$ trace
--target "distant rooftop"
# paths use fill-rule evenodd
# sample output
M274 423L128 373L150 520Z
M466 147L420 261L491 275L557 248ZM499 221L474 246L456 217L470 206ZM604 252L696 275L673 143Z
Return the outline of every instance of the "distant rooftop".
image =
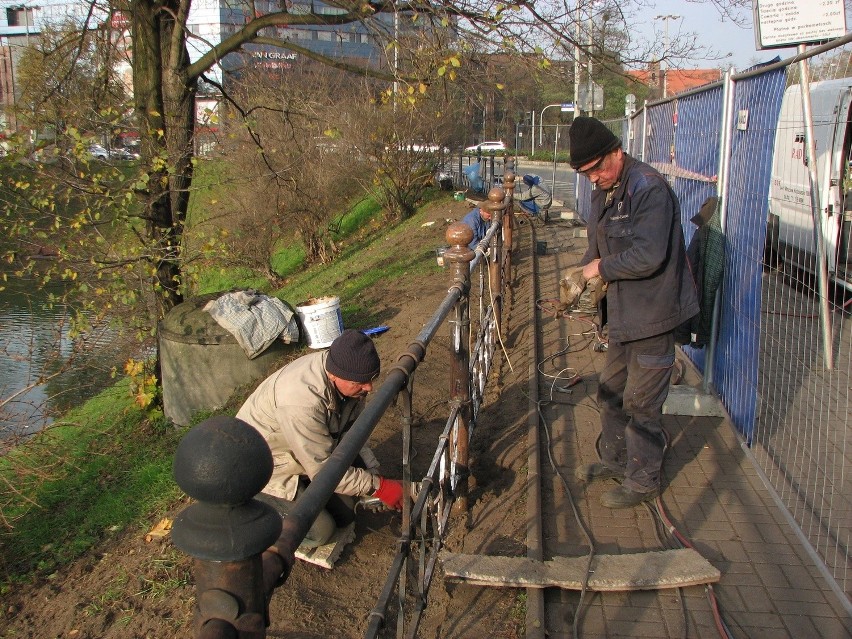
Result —
M722 71L718 69L666 69L667 79L667 93L671 95L714 82L722 79ZM659 65L655 65L646 70L628 71L629 76L650 87L660 88L662 80Z

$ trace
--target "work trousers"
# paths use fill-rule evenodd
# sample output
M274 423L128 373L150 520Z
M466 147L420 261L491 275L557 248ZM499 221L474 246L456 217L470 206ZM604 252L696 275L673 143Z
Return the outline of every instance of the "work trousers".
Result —
M300 545L310 548L326 544L337 529L347 526L354 521L354 498L344 495L333 494L320 512L303 539ZM266 503L274 508L285 518L296 502L263 493L259 493L256 497L260 501ZM306 478L300 478L300 484L297 494L297 499L310 482Z
M601 412L601 459L605 465L624 473L624 486L636 492L647 492L659 488L661 470L666 442L662 427L662 408L668 394L671 372L675 358L673 332L652 337L626 342L609 342L605 367L601 375L597 398Z
M306 547L316 547L326 544L338 528L346 527L355 520L354 508L356 500L350 496L334 493L327 502L324 509L320 512L300 545ZM291 501L264 493L260 493L255 497L260 501L264 502L276 509L284 518L294 506L295 501ZM298 498L306 489L310 483L310 479L306 476L300 476L296 497ZM353 467L366 468L365 463L359 455L353 462Z

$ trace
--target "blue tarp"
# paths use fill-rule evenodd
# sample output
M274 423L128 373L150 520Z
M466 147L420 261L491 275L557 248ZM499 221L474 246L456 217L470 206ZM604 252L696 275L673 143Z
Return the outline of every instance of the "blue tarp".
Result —
M589 215L590 217L591 201L592 185L589 179L584 176L574 175L577 181L576 190L576 202L577 212L579 216L584 223L588 223Z
M481 165L477 162L463 169L463 171L469 182L472 190L476 192L482 192L484 189L484 184L482 179L480 176L480 171Z

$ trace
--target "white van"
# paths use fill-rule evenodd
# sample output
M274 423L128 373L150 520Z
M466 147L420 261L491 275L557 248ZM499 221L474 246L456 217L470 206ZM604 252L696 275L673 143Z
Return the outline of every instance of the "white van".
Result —
M852 215L852 197L845 197L852 189L852 178L849 167L852 132L850 125L850 106L852 102L852 77L816 82L810 85L817 163L819 206L825 252L829 274L836 284L852 290L852 271L848 269L852 254L850 243L850 222ZM804 140L805 127L803 118L800 86L796 84L787 88L784 95L776 134L769 197L766 253L769 264L778 264L779 260L812 273L815 272L814 225L811 209L811 192Z

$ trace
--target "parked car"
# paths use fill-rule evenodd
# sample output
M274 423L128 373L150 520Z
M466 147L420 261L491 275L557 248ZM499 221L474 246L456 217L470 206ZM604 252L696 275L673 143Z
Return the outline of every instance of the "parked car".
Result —
M396 145L396 149L414 153L434 153L449 154L450 152L449 148L440 146L439 144L423 142L401 142Z
M98 144L94 143L89 145L88 150L89 155L93 158L97 160L105 161L109 159L110 155L109 151L104 147Z
M411 145L411 150L415 152L438 153L449 154L449 149L434 143L416 142Z
M140 157L139 153L135 152L123 147L117 147L109 150L109 155L110 159L120 160L125 161L130 161L138 159Z
M505 151L507 146L501 141L487 141L465 148L465 152L470 153L475 153L480 150L485 153L491 153L499 151Z

